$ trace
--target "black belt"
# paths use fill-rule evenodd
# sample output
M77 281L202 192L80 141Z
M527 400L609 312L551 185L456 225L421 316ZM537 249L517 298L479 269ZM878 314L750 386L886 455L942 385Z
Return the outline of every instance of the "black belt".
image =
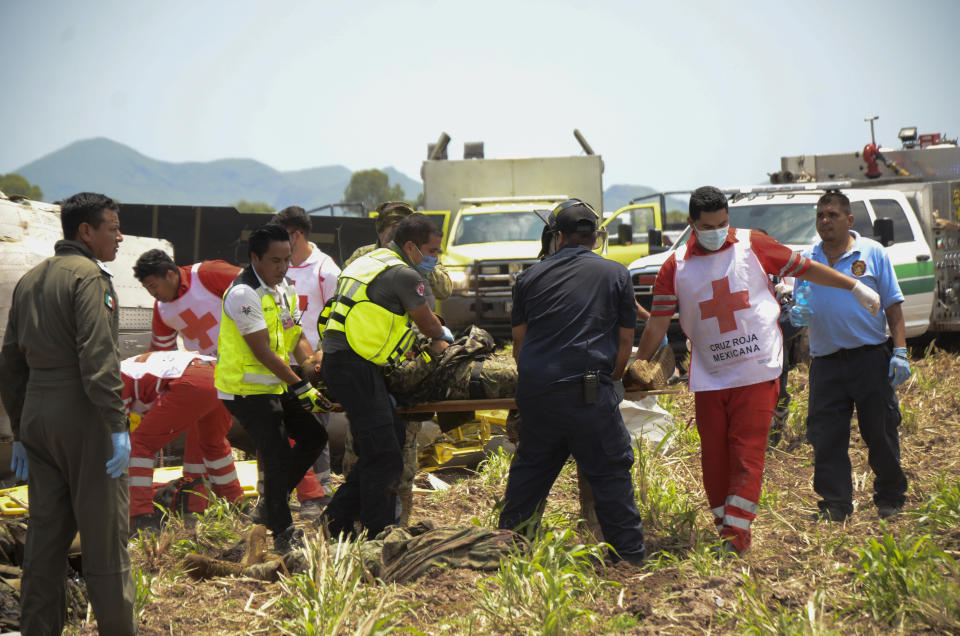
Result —
M841 349L829 354L822 356L817 356L817 358L828 359L849 359L863 353L874 350L878 348L883 348L887 347L887 342L876 344L870 344L850 349Z

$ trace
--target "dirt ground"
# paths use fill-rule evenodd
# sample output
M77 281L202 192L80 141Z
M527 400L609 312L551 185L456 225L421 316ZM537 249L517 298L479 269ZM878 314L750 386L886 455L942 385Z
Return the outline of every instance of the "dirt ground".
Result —
M789 426L779 447L768 453L760 511L753 527L753 548L740 558L708 561L691 556L709 540L713 529L701 487L699 450L648 459L667 466L677 488L702 503L688 539L664 541L664 519L652 520L646 526L650 564L642 569L622 563L599 569L600 578L620 584L590 603L597 620L586 627L579 623L576 630L597 633L738 633L753 629L763 612L772 613L770 632L857 633L930 630L922 624L893 625L873 619L865 610L856 610L857 587L849 569L856 564L856 548L887 530L895 535L913 527L917 518L911 515L943 482L957 483L960 477L960 358L956 347L923 357L923 350L915 350L914 377L898 391L904 416L901 441L903 464L910 482L905 512L882 526L872 502L872 478L863 444L853 426L850 451L856 492L853 519L841 524L817 523L810 518L817 506L812 486L812 450L802 437L807 395L806 369L801 367L790 374L794 406ZM143 607L140 623L142 634L201 634L276 633L281 585L245 577L216 578L199 583L182 574L179 563L169 550L157 557L145 553L142 544L132 546L133 563L151 576L150 598ZM491 574L448 568L395 588L398 596L416 608L403 614L399 627L416 633L460 633L476 605L479 584ZM505 484L488 484L479 474L459 469L436 474L453 485L446 494L416 494L414 520L429 519L436 525L491 524L493 508ZM554 488L545 514L549 519L576 519L578 508L575 473L565 469ZM671 407L692 428L693 400L684 388ZM955 530L937 538L941 546L956 557L960 548L960 531ZM792 613L805 619L802 627L791 627L775 615ZM83 634L95 633L94 623L72 623L70 631ZM504 633L527 632L506 622L492 629ZM330 625L318 627L318 633L330 633Z

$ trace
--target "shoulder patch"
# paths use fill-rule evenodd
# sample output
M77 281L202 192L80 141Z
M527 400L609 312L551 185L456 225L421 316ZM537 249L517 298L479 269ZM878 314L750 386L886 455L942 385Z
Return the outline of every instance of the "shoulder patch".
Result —
M116 302L114 297L109 291L104 293L104 303L107 308L111 311L115 310L116 306Z
M418 295L423 296L425 292L425 285L422 281L417 284L416 291Z
M859 277L863 275L866 271L866 266L865 261L861 260L855 260L851 265L851 272L854 276Z

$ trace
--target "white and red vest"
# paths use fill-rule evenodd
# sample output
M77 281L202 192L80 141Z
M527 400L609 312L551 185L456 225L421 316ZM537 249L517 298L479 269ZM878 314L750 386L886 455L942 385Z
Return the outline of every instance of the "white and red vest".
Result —
M186 349L208 355L216 355L219 331L222 299L211 292L200 282L198 271L202 262L193 265L190 271L190 286L184 294L170 302L157 302L157 310L162 321L171 328L178 331L183 340L183 344Z
M737 240L730 248L706 255L697 255L687 259L687 246L681 246L676 252L675 287L678 299L680 323L692 345L689 384L690 391L707 391L739 387L776 379L782 371L782 335L777 322L780 311L767 274L751 247L750 231L737 229Z
M301 318L300 323L304 334L313 350L317 349L319 338L317 323L324 305L335 291L340 270L331 257L322 252L315 244L311 243L312 250L307 259L299 265L289 267L286 275L293 283L298 296Z
M160 395L166 390L166 385L171 380L180 378L194 360L215 362L217 358L198 354L194 352L174 350L176 351L157 351L125 359L121 363L121 374L124 385L123 392L124 405L128 413L146 414Z

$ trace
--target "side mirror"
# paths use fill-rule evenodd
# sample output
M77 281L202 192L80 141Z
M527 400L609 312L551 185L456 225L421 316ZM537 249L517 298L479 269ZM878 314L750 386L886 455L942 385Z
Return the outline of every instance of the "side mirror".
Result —
M893 220L888 218L877 218L874 222L873 227L874 237L885 247L894 244L894 227Z
M651 228L648 231L648 236L649 254L655 254L667 251L668 247L664 245L662 230Z
M617 245L631 245L633 238L632 224L620 224L617 229Z

